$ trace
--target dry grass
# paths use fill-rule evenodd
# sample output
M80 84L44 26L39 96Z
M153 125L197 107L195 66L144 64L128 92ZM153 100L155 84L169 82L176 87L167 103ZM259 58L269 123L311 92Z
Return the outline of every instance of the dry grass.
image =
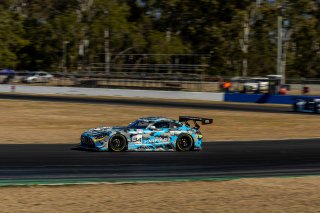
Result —
M10 187L4 187L0 188L2 202L0 204L1 212L117 212L231 212L315 212L319 212L320 206L320 177L309 177L307 178L297 178L285 179L277 178L255 179L244 179L220 182L187 182L133 184L111 185L104 185L54 186Z
M111 126L116 125L125 125L139 117L153 115L159 115L176 118L180 115L188 115L210 117L215 119L213 125L203 126L202 130L206 141L227 140L273 139L290 138L320 137L320 117L315 115L259 113L206 110L200 110L171 108L149 107L143 107L112 105L79 104L69 103L40 102L22 101L8 101L0 100L0 115L1 119L0 126L0 133L2 137L1 143L73 143L77 142L80 134L86 129L103 125Z

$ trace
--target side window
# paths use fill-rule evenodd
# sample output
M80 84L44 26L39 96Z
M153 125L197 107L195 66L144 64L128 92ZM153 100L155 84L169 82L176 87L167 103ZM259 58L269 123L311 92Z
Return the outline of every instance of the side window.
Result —
M141 121L140 121L137 126L138 129L145 129L149 124L149 122Z
M168 128L169 128L170 125L169 122L157 122L159 123L155 123L154 125L157 129Z

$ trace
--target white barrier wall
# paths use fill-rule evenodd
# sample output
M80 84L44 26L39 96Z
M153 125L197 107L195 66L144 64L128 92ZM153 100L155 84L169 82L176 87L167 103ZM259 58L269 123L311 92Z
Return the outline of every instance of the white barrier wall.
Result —
M12 89L14 89L16 93L40 94L55 95L73 95L96 96L107 96L136 98L148 98L171 99L187 99L194 100L217 101L224 101L224 93L196 92L174 91L141 90L115 89L91 88L63 87L57 87L35 86L15 85L15 89L10 85L0 85L0 92L12 92Z

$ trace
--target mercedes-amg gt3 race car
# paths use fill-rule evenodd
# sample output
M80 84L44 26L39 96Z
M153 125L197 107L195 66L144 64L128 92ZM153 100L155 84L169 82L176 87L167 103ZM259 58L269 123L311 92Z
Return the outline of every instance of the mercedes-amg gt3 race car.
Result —
M104 151L112 151L116 152L127 151L182 151L201 150L202 146L202 134L199 130L200 126L198 122L204 125L213 123L213 119L187 116L180 116L178 121L172 119L161 117L149 117L141 118L131 123L127 126L121 127L99 127L85 131L81 136L81 140L79 148L86 149ZM192 126L187 122L193 122Z
M305 112L320 113L320 99L314 98L299 98L301 99L296 99L295 103L293 105L293 110L296 112Z

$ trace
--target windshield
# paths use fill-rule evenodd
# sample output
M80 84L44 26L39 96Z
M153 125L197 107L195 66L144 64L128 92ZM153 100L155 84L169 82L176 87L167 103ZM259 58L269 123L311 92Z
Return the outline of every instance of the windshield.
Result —
M148 127L151 123L151 122L144 120L136 120L138 121L134 121L134 122L129 124L128 127L129 128L140 129L144 129Z

